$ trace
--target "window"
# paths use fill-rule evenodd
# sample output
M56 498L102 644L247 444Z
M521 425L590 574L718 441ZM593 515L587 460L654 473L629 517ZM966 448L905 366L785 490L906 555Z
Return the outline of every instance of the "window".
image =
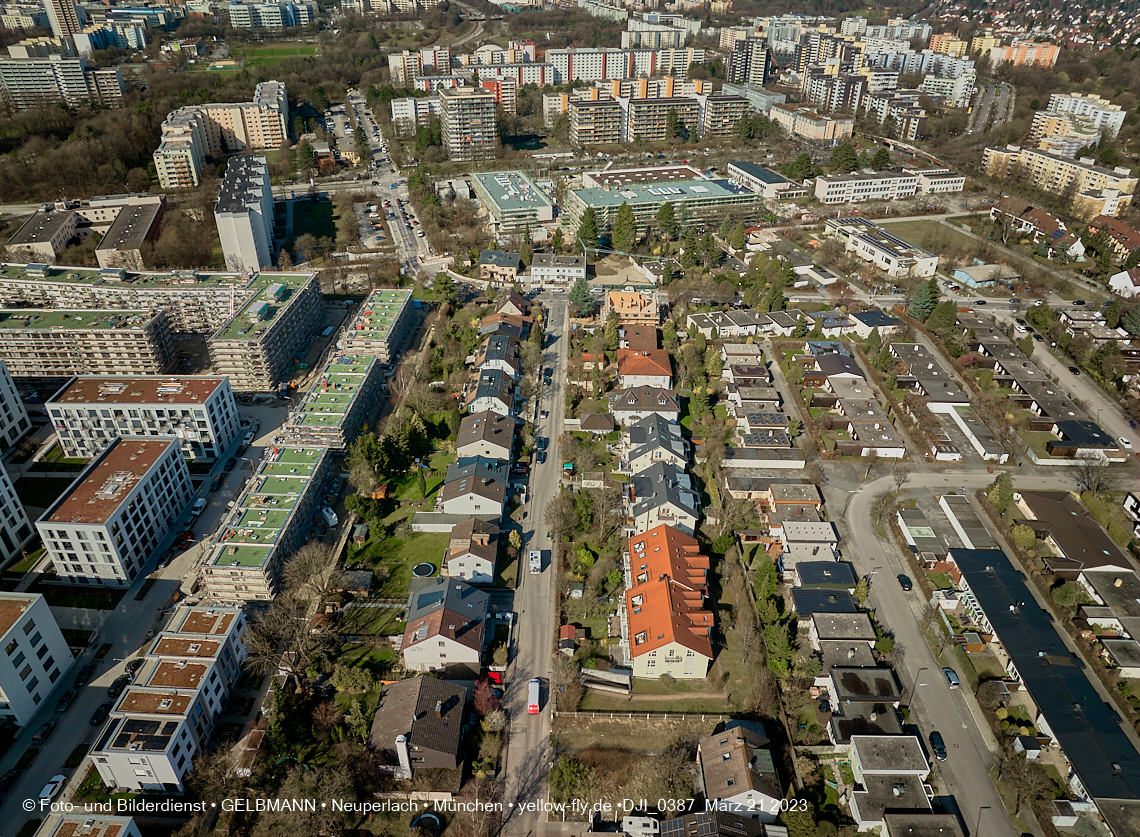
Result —
M31 633L31 631L35 629L35 624L34 620L29 620L26 624L23 629L24 634L27 635Z
M16 650L17 646L17 641L13 638L7 645L5 649L6 653L10 655Z

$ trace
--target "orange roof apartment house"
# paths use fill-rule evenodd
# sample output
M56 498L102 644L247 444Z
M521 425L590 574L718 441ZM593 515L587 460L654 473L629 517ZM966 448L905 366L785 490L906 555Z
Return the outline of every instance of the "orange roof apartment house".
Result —
M607 319L611 311L616 313L620 325L648 325L656 327L659 321L660 312L655 293L646 294L638 292L620 291L612 291L607 294L602 314L603 320Z

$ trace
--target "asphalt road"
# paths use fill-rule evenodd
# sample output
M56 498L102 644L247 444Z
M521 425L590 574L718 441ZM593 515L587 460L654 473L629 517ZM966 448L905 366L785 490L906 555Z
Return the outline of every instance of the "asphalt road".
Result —
M540 834L544 815L517 807L543 799L551 757L549 745L554 698L550 689L550 673L554 634L556 598L556 571L544 516L546 503L560 490L561 466L558 441L563 427L565 384L568 350L567 305L563 294L547 294L543 298L549 310L545 333L555 340L544 352L542 365L553 368L552 385L541 392L538 407L549 411L549 419L535 421L535 434L549 439L547 462L533 466L530 486L529 509L519 566L520 582L514 598L517 615L516 646L507 674L504 704L510 720L504 803L506 807L504 828L512 834ZM539 677L543 682L541 710L537 717L527 714L527 692L530 679ZM535 576L527 572L526 553L532 549L543 549L543 571Z

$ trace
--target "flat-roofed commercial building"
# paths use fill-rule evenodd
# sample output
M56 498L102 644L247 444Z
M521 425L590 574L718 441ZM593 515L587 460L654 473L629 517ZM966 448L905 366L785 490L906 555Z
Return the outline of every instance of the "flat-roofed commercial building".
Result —
M476 173L471 176L471 182L478 198L486 209L500 232L519 232L530 226L532 230L553 220L553 204L544 192L525 174L519 171L504 171L502 172Z
M273 282L265 286L224 326L212 335L208 342L211 361L215 372L229 376L231 384L236 391L270 391L287 379L294 362L322 320L323 300L316 277L310 274L277 274Z
M133 681L116 701L107 722L91 750L91 758L103 783L110 788L137 793L149 791L176 793L183 791L183 779L193 768L193 758L205 748L215 723L242 674L242 665L247 656L248 621L241 608L181 606L175 608L164 630L153 640Z
M639 229L643 231L655 225L658 208L665 203L673 204L675 213L699 224L719 224L726 214L737 217L747 225L754 222L764 208L762 196L726 180L679 180L666 183L641 183L612 189L600 188L586 188L568 192L566 200L566 211L571 218L572 228L576 228L587 208L593 208L597 218L599 234L606 234L611 230L614 217L622 203L628 203L633 210Z
M380 289L372 292L362 305L349 327L344 339L346 353L373 353L381 362L390 363L398 354L406 338L412 315L412 291L408 289Z
M938 256L923 249L890 232L885 228L864 219L847 217L827 220L825 232L846 242L846 252L853 252L864 260L874 264L892 277L909 276L923 278L933 276L937 269Z
M768 198L793 199L807 195L807 188L770 169L748 161L733 161L728 164L727 173L729 180Z
M49 209L35 212L11 237L7 245L14 258L23 258L51 263L67 246L69 242L76 234L78 217L74 211Z
M948 168L942 167L930 167L928 168L903 168L904 173L916 176L918 181L917 187L919 194L954 193L964 191L965 176Z
M456 87L439 90L442 141L450 159L459 162L479 161L491 158L497 150L499 142L497 125L495 95L490 91L482 88Z
M0 309L0 358L5 359L13 378L69 378L79 372L149 374L163 374L172 366L172 342L169 322L164 311L149 312L138 310L80 310Z
M225 452L240 430L240 417L228 378L215 376L143 377L117 376L78 376L71 379L44 404L66 457L89 458L98 455L113 439L124 436L160 436L176 438L185 458L196 461L213 461Z
M66 492L47 508L35 524L59 578L67 583L119 587L129 586L190 501L193 493L189 472L176 440L169 438L158 439L132 436L117 438L82 471Z
M133 203L121 207L96 248L96 259L101 268L121 268L134 271L145 271L145 266L142 253L143 245L157 240L165 207L165 200Z
M7 653L0 655L0 718L24 727L32 720L44 698L50 694L61 674L67 671L73 661L73 657L46 601L41 594L31 593L0 592L0 643Z
M353 355L338 352L331 355L317 379L298 405L291 410L282 427L286 443L301 446L324 445L337 452L344 452L368 419L375 402L382 376L381 371L382 361L374 355L366 354Z
M305 542L324 497L324 485L331 463L331 453L326 447L273 447L262 461L214 535L209 559L200 571L205 593L209 599L230 602L270 601L276 593L282 564L286 557Z
M914 196L917 192L918 176L911 174L888 173L857 173L834 175L821 175L815 179L815 196L821 203L828 204L860 202L870 200L883 200L892 201Z

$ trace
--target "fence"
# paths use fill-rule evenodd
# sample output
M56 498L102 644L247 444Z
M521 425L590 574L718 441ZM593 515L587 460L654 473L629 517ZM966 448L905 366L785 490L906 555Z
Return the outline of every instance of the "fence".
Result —
M703 722L718 722L730 720L730 716L722 714L674 713L667 712L659 713L650 712L584 711L573 712L555 711L553 717L579 718L590 719L618 719L659 721L666 720L684 721L689 720Z

